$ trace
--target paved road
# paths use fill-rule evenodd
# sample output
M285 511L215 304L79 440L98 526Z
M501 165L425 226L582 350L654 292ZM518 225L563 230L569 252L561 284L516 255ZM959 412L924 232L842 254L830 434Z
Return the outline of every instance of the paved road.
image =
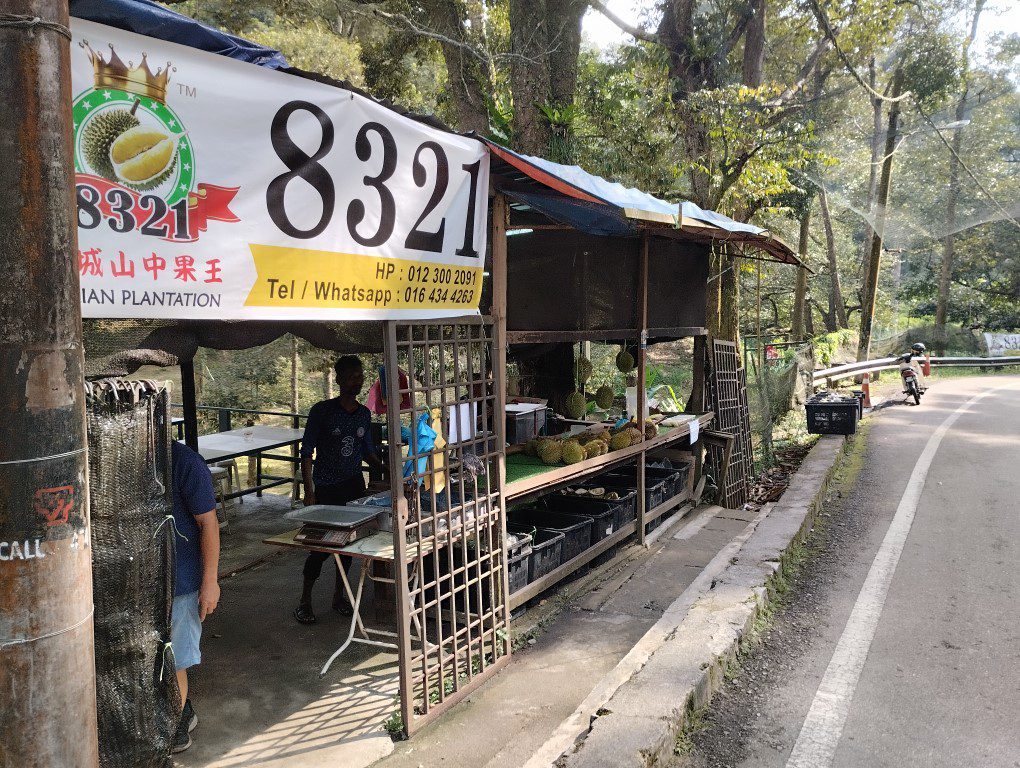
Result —
M919 407L893 404L877 413L867 441L864 467L846 498L832 500L812 542L814 552L790 596L790 605L707 714L708 727L695 737L693 753L678 762L692 766L765 766L781 768L979 767L1020 766L1020 376L949 379L934 383Z

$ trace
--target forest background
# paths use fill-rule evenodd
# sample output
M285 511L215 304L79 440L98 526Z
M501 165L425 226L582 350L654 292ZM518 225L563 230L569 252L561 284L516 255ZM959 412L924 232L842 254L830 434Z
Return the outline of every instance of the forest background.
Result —
M667 0L634 9L630 17L598 0L188 0L165 3L180 12L282 51L293 66L324 73L415 112L435 114L454 129L479 132L524 153L548 157L671 200L685 200L770 229L798 249L811 272L742 258L737 250L713 250L708 321L713 335L748 342L798 341L827 334L857 347L858 357L918 340L944 352L979 352L979 331L1020 329L1020 10L1005 0ZM329 391L329 354L288 338L245 353L202 351L202 403L239 408L306 408Z

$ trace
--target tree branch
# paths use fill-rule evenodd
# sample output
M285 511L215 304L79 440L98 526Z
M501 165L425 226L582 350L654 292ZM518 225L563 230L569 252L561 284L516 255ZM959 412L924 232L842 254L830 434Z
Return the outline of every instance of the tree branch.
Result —
M597 10L604 16L612 22L623 31L635 38L649 43L660 44L661 40L658 34L630 24L622 19L614 13L600 0L588 0L588 4Z

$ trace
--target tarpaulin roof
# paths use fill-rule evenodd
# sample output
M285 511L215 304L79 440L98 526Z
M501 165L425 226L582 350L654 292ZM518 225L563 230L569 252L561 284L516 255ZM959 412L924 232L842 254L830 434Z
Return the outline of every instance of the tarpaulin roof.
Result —
M761 249L780 262L799 264L790 247L761 227L734 220L720 213L703 209L691 202L672 203L655 197L643 191L603 179L575 165L563 165L538 157L521 154L489 140L483 139L494 155L492 174L511 177L514 182L526 181L535 182L547 189L524 188L518 183L508 186L504 192L542 214L591 234L633 234L637 228L626 220L666 225L691 236L693 240L725 240L752 245ZM607 229L605 223L596 221L601 216L609 216L612 226Z
M69 9L71 16L154 38L183 45L273 69L283 69L288 67L287 61L280 52L221 31L148 0L70 0Z

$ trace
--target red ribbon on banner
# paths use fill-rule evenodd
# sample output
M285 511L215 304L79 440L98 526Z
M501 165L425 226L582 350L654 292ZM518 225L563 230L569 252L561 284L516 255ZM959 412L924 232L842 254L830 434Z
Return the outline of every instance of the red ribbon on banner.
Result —
M146 229L145 234L151 234L169 242L195 242L211 220L237 224L240 220L228 207L240 189L200 183L195 191L188 193L186 215L182 216L179 206L169 208L159 196L149 193L141 193L97 175L78 173L76 177L77 204L79 212L79 225L90 229L98 225L100 217L112 221L111 225L118 232Z
M189 229L192 241L197 239L198 233L206 231L208 221L221 221L235 224L241 220L227 207L235 196L239 188L229 188L216 185L200 183L195 193L188 194L189 210Z

